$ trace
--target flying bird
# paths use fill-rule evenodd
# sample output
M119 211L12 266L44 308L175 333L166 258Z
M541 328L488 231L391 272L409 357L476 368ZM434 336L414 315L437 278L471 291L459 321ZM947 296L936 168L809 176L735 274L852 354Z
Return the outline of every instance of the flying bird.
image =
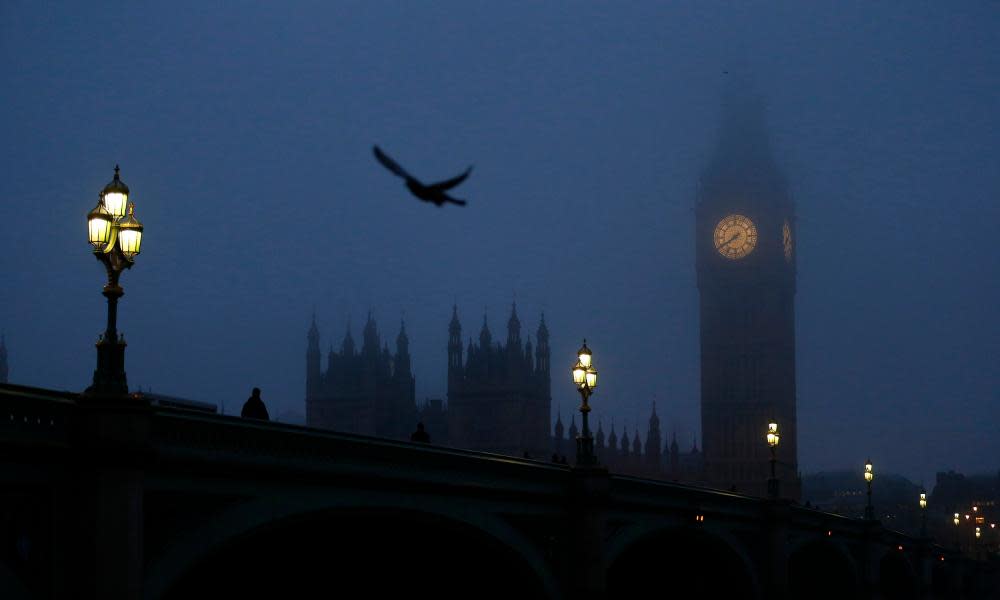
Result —
M444 193L463 182L469 175L472 169L472 165L462 174L450 179L428 185L422 183L407 172L377 146L373 146L373 151L377 160L390 171L405 180L406 186L413 195L425 202L431 202L440 207L446 203L452 203L461 206L465 206L467 201L454 198Z

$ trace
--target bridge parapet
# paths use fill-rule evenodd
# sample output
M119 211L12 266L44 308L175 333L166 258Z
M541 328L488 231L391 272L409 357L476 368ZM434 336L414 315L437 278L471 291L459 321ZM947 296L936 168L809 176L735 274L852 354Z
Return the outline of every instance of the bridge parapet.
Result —
M579 469L540 461L251 420L143 402L108 402L71 393L0 384L0 578L13 577L34 595L59 599L90 595L108 598L160 597L193 565L257 531L315 519L349 525L353 518L375 524L390 514L397 524L412 517L422 522L413 532L432 522L473 530L521 557L548 597L618 597L621 583L642 570L643 552L658 558L663 551L695 572L705 560L732 577L704 575L708 583L740 584L747 597L783 598L836 562L839 576L868 595L915 578L915 589L927 597L936 578L950 577L952 587L974 576L980 579L994 565L965 561L948 549L887 529L878 522L847 518L792 504L689 485L609 474L600 468ZM660 578L663 565L653 561L651 573Z

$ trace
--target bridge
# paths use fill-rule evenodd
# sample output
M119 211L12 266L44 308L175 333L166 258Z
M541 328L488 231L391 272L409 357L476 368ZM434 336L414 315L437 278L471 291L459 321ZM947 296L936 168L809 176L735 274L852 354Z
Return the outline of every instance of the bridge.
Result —
M887 529L878 522L846 518L793 504L673 483L619 476L599 468L583 468L229 417L178 406L156 405L139 396L112 399L12 385L0 385L0 590L4 598L68 598L137 599L331 596L352 589L373 597L412 595L441 597L628 598L693 590L705 598L989 598L1000 588L996 563L970 560L949 549Z

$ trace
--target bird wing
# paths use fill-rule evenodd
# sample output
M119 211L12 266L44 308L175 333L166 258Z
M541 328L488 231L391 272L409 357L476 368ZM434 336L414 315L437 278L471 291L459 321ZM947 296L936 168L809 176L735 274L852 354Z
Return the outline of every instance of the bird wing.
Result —
M380 163L395 174L405 179L409 180L414 178L401 167L392 159L389 157L377 146L373 146L373 151L376 158Z
M460 175L453 178L429 185L428 188L437 191L444 191L452 188L460 184L468 177L472 169L471 165L465 172Z

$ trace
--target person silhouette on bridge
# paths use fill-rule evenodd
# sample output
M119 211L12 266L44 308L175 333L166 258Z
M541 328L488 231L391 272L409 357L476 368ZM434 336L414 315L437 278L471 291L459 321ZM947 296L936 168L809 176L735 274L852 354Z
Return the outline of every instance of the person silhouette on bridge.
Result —
M260 397L260 389L255 387L252 391L252 396L244 403L241 413L241 417L264 420L269 420L269 415L265 405Z
M416 431L413 432L410 437L411 441L416 442L426 443L430 443L430 438L429 434L425 431L425 427L422 422L418 422Z

